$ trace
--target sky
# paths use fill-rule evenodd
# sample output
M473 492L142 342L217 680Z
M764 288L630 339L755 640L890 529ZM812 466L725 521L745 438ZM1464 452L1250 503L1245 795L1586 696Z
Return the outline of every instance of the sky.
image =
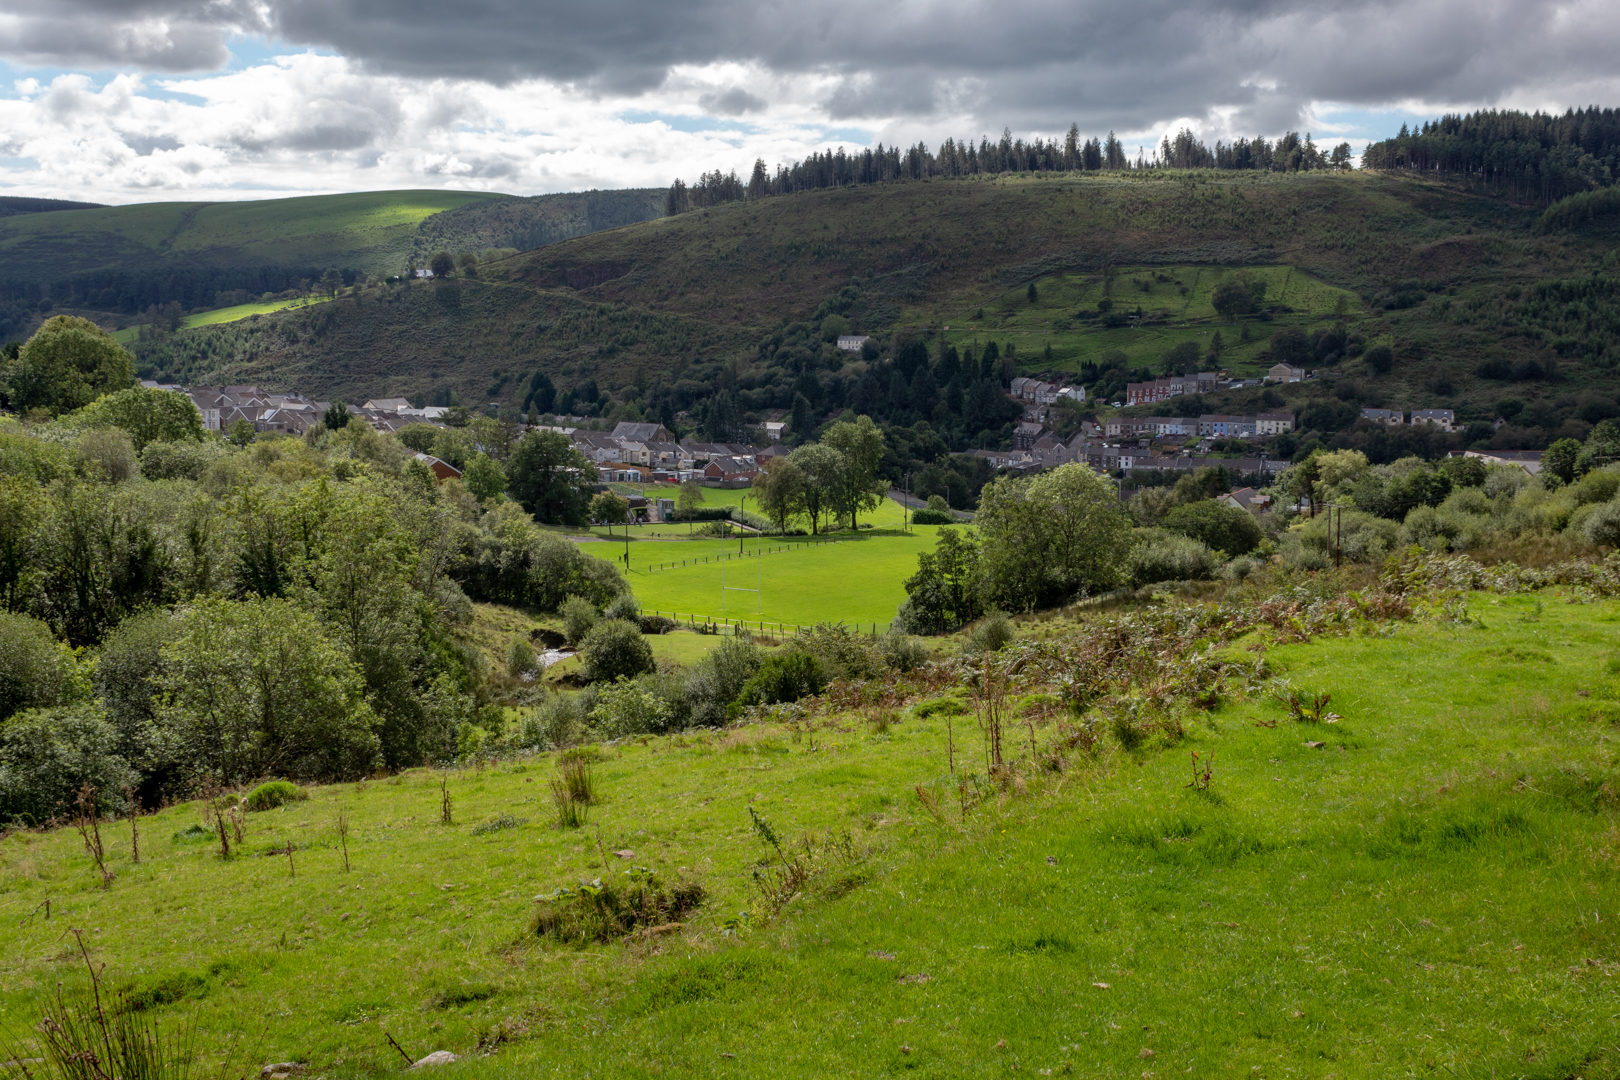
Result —
M1059 137L1075 122L1086 136L1117 132L1132 152L1186 126L1207 141L1309 130L1318 142L1364 144L1445 112L1490 108L1549 109L1620 104L1620 15L1613 0L1098 0L684 0L79 0L0 0L0 193L115 203L260 198L359 190L438 188L526 193L664 185L715 168L745 173L757 157L774 167L820 149L1000 135Z

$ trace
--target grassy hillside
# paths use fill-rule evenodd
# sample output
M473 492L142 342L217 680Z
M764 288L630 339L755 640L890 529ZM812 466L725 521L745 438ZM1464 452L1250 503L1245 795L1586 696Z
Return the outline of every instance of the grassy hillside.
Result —
M1508 398L1549 437L1568 421L1618 412L1613 366L1620 321L1610 283L1615 261L1613 238L1598 227L1543 236L1535 209L1410 176L1163 173L957 180L833 190L733 204L575 238L483 269L479 279L437 283L403 301L335 308L317 337L311 316L286 316L284 332L251 340L183 344L172 361L238 378L276 376L338 394L416 393L448 381L467 399L521 396L510 372L544 370L562 387L593 377L605 387L678 379L686 365L730 361L746 387L764 336L833 302L857 330L888 337L951 325L951 335L1016 342L1020 370L1061 372L1118 348L1144 366L1175 341L1178 321L1194 339L1216 329L1206 292L1220 274L1241 268L1266 275L1291 310L1251 327L1252 344L1233 359L1240 371L1281 324L1324 326L1343 319L1368 340L1394 343L1396 371L1375 378L1356 360L1340 365L1364 403L1403 407L1444 405L1488 421ZM1151 340L1072 321L1110 272L1123 304L1139 278L1149 281L1145 300L1167 312ZM1603 279L1599 297L1564 297L1566 291L1595 273ZM1046 296L1033 312L1019 308L1031 280ZM337 367L326 365L333 338L340 343ZM1327 384L1296 393L1327 394Z
M395 191L224 203L152 203L11 217L0 222L0 256L6 261L6 278L49 281L85 271L120 268L139 269L137 261L161 260L211 266L264 265L297 266L336 266L372 272L398 272L409 255L416 227L430 215L495 196L475 192Z
M116 879L105 890L72 830L13 833L0 842L0 1016L21 1037L59 984L72 993L88 984L70 929L82 930L92 960L167 1026L192 1016L204 1074L248 1075L268 1061L299 1061L330 1078L394 1074L402 1064L387 1035L415 1056L442 1048L470 1058L444 1075L784 1076L873 1075L1403 1075L1615 1077L1619 896L1614 718L1620 714L1615 603L1480 594L1426 619L1364 624L1365 633L1264 648L1268 667L1307 691L1331 692L1337 724L1298 724L1270 698L1230 685L1222 704L1127 749L1106 732L1090 753L1047 696L1018 697L1014 781L986 784L979 728L947 707L831 706L813 717L599 747L592 756L599 799L584 829L557 828L550 807L551 756L313 790L309 800L245 817L245 838L221 861L193 803L141 819L141 863L130 862L128 824L103 826ZM639 866L702 885L708 898L681 926L611 945L542 943L532 932L537 896ZM753 827L757 813L813 873L774 917L761 889L784 865ZM962 701L948 683L908 680L900 700ZM1026 624L1024 633L1062 641L1074 628L1057 621ZM1226 654L1252 664L1254 634ZM441 781L452 799L452 822L441 823ZM349 821L346 871L338 816Z

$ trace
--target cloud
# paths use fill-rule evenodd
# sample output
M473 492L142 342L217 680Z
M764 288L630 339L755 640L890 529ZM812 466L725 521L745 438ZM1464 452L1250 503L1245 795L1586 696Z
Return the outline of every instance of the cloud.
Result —
M784 162L831 143L909 143L1000 134L1059 136L1073 121L1089 136L1116 130L1132 149L1184 124L1208 140L1302 129L1355 139L1376 133L1355 127L1384 109L1420 113L1483 107L1562 108L1620 101L1620 27L1609 0L1145 0L1126 5L1098 0L910 0L890 5L772 0L601 0L589 5L542 0L93 0L0 0L0 56L20 66L46 65L0 102L0 126L9 156L40 161L39 172L0 169L0 182L119 200L122 192L308 190L424 185L491 186L520 192L662 183L709 169ZM228 51L247 34L253 56L284 54L233 70Z
M768 108L768 102L740 87L733 86L721 92L712 92L701 95L698 100L700 107L708 114L719 116L739 116L754 112L765 112Z

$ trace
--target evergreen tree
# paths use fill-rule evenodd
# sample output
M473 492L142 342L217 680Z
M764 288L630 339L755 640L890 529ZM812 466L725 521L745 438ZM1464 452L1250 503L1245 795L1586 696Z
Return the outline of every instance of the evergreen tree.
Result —
M796 443L802 444L814 440L815 426L811 404L804 394L796 393L793 399L790 421L790 433Z

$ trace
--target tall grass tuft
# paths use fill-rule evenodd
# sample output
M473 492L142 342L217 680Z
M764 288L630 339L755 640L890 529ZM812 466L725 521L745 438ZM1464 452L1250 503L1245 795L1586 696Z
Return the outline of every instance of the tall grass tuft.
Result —
M154 1015L119 996L105 1001L98 970L89 957L79 930L72 930L91 977L91 993L85 998L71 1001L60 987L37 1026L45 1073L53 1080L188 1080L192 1058L189 1031L182 1031L178 1039L162 1037ZM11 1054L23 1077L37 1080L23 1053Z

